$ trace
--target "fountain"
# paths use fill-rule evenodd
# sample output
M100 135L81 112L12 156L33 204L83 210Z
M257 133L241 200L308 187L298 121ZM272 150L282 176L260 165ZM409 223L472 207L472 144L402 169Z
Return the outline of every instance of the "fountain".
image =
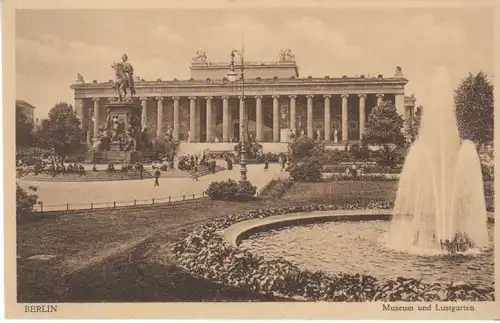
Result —
M461 141L453 109L452 90L446 70L441 68L437 70L431 84L432 88L431 105L423 112L419 137L410 149L401 175L394 209L381 217L362 216L358 217L331 217L332 220L309 223L290 222L282 227L252 233L240 241L239 248L257 254L267 260L282 258L305 270L320 271L333 275L340 273L356 273L368 275L384 280L400 277L411 278L430 284L449 284L450 280L471 284L490 284L494 282L493 223L488 224L481 168L479 158L474 144L468 140Z
M410 149L401 174L391 225L387 237L387 244L392 248L405 251L428 252L463 252L470 248L486 247L489 241L487 229L487 218L480 161L474 144L469 140L461 141L453 109L452 90L447 71L443 66L436 70L431 85L431 104L422 115L419 136Z

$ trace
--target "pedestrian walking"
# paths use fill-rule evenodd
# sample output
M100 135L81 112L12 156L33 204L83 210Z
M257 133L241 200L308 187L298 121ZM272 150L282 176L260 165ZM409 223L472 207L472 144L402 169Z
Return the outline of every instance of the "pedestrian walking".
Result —
M161 174L159 170L156 170L155 175L155 182L154 186L157 187L155 186L159 186L159 178Z
M196 164L193 169L194 173L193 171L193 180L199 181L198 176L199 178L198 173L198 167Z
M264 171L268 171L269 165L268 159L266 158L264 162Z
M214 175L216 172L216 162L217 161L213 160L211 162L211 170Z

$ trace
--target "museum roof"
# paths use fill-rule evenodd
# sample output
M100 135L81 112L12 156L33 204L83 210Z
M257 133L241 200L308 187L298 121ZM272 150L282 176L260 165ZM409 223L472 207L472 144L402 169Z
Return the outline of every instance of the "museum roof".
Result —
M380 75L376 77L365 77L361 75L357 77L350 77L346 76L340 77L331 77L327 76L320 78L310 76L306 78L297 78L293 77L287 78L280 78L276 77L272 78L260 78L260 77L249 79L245 78L245 84L247 85L270 84L268 85L277 84L333 84L350 84L375 83L385 84L389 83L394 84L405 84L409 81L403 77L384 77ZM207 78L204 80L197 80L192 78L187 80L177 80L179 79L167 80L157 79L156 81L144 80L145 79L136 80L136 86L181 86L204 85L229 85L234 84L236 85L241 83L241 79L237 81L232 82L225 78L221 79L215 79ZM114 83L114 81L110 80L106 82L99 82L96 80L90 83L76 83L71 85L72 90L73 89L92 87L100 87Z

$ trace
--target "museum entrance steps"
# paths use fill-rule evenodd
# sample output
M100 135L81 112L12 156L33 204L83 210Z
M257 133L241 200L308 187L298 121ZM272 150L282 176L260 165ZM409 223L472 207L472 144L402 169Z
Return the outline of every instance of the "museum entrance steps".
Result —
M209 167L205 165L199 165L198 168L198 177L201 177L207 175L212 174L212 173ZM226 169L226 168L219 165L216 165L215 169L215 173L223 171L227 170ZM194 177L194 171L190 170L189 173L192 176L190 177Z
M237 143L191 143L181 142L177 150L177 156L187 155L200 154L204 152L216 152L217 154L230 153L230 154L234 153L234 148ZM263 146L263 152L268 153L284 153L288 151L288 143L282 143L263 142L259 143Z

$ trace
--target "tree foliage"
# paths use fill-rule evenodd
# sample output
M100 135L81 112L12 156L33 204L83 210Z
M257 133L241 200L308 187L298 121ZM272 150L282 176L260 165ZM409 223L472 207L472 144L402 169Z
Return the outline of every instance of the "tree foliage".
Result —
M16 218L20 219L31 212L33 207L37 202L38 198L38 194L30 193L24 190L16 183ZM36 192L36 187L30 186L28 191Z
M321 181L322 177L321 170L321 164L315 160L311 160L296 166L290 171L290 176L294 181L307 182L317 182Z
M459 131L462 139L467 139L479 144L486 143L493 140L493 118L494 112L493 101L493 86L488 79L487 75L481 71L477 75L469 74L459 85L455 91L454 100L455 110Z
M289 145L289 151L291 155L294 159L298 159L311 156L314 150L318 143L313 140L313 139L303 136L298 138Z
M173 139L166 135L163 135L159 137L155 137L152 142L152 146L154 151L164 157L171 159L173 158L177 149L179 144L173 141Z
M52 150L55 156L55 157L59 157L62 163L66 157L74 154L81 153L85 150L84 136L83 135L79 120L74 109L66 103L62 102L57 104L50 110L48 119L42 120L41 126L39 131L40 143L43 149L44 148Z
M404 144L404 135L402 131L403 123L403 119L398 113L394 104L390 101L383 101L381 105L376 106L371 112L368 119L366 132L365 133L363 139L367 144L384 145L394 144L400 146Z
M408 128L408 132L407 134L410 141L410 142L414 142L417 139L420 127L420 124L423 111L423 107L422 106L418 106L415 111L412 121Z
M16 147L31 147L35 145L36 141L35 135L33 129L33 124L20 109L16 109Z

